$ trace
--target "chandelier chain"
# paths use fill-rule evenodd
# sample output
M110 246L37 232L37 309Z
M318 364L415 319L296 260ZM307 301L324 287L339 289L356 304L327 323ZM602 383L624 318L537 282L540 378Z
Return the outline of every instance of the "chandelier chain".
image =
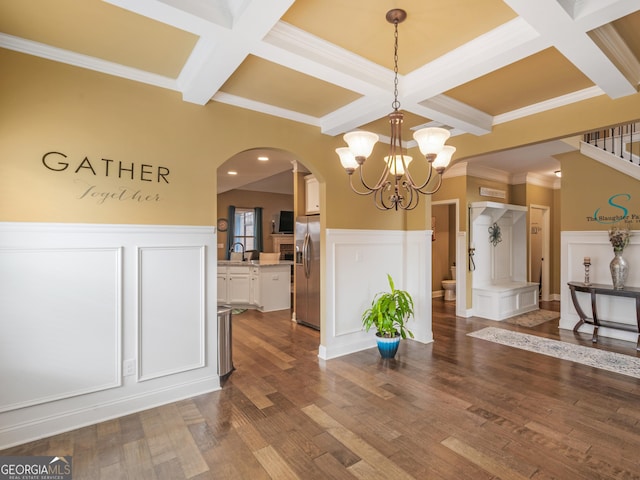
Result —
M392 104L392 108L396 111L400 108L400 103L398 100L398 46L398 21L394 21L395 32L394 33L394 100Z

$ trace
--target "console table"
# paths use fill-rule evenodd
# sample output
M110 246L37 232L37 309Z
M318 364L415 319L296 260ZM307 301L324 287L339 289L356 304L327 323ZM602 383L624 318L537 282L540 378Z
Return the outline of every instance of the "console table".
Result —
M573 304L580 319L572 329L576 333L582 324L589 324L594 326L592 341L593 343L597 343L597 338L598 328L602 326L622 330L638 332L638 338L636 350L640 351L640 288L626 287L621 290L613 289L611 285L597 284L586 285L580 282L569 282L568 285L570 289ZM598 318L596 306L596 295L602 295L635 298L636 308L636 326L609 321L603 321ZM590 294L592 314L592 319L588 318L578 303L576 296L576 292L585 292Z

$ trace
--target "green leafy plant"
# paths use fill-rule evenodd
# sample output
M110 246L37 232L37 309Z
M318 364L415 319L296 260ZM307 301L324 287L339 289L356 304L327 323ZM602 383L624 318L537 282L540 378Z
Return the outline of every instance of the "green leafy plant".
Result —
M376 294L370 307L363 313L362 317L363 327L368 332L373 325L380 336L389 337L394 337L399 334L404 339L408 337L414 338L413 333L406 328L406 323L414 314L414 305L413 300L410 294L403 290L396 289L392 278L388 273L387 276L390 288L390 292L380 292Z

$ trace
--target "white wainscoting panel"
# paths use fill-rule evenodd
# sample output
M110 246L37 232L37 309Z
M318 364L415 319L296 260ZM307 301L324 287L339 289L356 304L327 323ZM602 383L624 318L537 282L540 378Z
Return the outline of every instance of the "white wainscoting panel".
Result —
M61 224L17 222L0 222L0 449L219 389L220 381L217 371L216 236L214 226L184 226Z
M121 280L121 248L0 249L0 269L2 273L0 292L0 367L0 412L120 386L121 307L120 302Z
M205 302L205 252L203 246L186 247L147 247L139 249L139 350L140 380L146 380L204 366Z
M325 282L327 306L324 329L324 344L320 346L319 353L320 358L332 358L375 346L375 331L365 332L362 328L361 316L377 292L388 291L387 273L393 277L396 287L410 291L416 304L416 320L411 320L410 327L419 341L431 341L431 240L430 231L418 232L326 229L326 275Z
M572 281L583 282L585 278L584 257L591 257L590 282L612 286L612 282L609 265L614 256L612 247L609 241L607 231L563 231L561 235L561 311L560 328L572 330L579 319L572 302L568 282ZM628 298L598 296L596 306L600 319L636 325L635 300ZM640 287L640 231L633 231L629 245L625 248L623 256L629 261L629 276L626 285L636 288ZM637 333L601 327L598 330L598 336L615 338L636 343ZM578 292L578 301L586 315L591 315L590 295ZM579 331L585 338L589 338L594 328L590 325L582 325Z

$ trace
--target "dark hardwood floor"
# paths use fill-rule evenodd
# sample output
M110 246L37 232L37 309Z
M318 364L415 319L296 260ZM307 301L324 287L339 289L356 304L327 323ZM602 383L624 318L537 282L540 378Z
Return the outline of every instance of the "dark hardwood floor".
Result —
M564 479L640 479L640 380L571 362L471 338L465 334L491 325L590 346L590 337L559 331L557 319L531 329L482 319L454 317L454 306L435 298L433 319L435 342L427 345L404 340L395 361L382 361L375 348L329 361L317 359L319 332L291 323L289 312L262 314L251 310L233 317L234 370L224 384L222 390L6 450L1 455L73 455L74 479L312 479ZM637 356L633 343L603 339L595 347ZM542 305L548 309L559 310L557 302Z

